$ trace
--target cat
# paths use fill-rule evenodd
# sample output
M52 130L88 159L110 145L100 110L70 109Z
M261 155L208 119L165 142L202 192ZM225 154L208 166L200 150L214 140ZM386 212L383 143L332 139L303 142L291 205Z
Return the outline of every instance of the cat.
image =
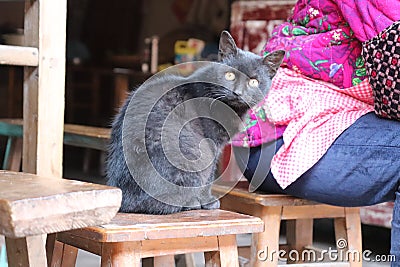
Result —
M107 156L106 171L107 185L121 188L123 195L120 212L155 214L169 214L192 209L212 209L219 208L219 201L211 195L210 186L216 176L216 168L219 156L232 135L240 129L240 119L250 107L261 101L271 86L271 82L284 57L285 52L281 50L273 52L263 58L250 52L239 49L231 35L227 31L223 31L220 36L219 49L219 63L204 64L186 76L167 73L154 76L135 91L130 94L113 121L110 142ZM167 89L177 82L171 90Z

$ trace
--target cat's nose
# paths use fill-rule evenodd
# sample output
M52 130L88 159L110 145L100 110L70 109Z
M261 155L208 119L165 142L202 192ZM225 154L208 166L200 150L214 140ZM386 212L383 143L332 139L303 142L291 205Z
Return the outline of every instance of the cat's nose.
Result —
M243 88L238 88L240 89L235 90L235 93L240 96L242 96L244 92Z

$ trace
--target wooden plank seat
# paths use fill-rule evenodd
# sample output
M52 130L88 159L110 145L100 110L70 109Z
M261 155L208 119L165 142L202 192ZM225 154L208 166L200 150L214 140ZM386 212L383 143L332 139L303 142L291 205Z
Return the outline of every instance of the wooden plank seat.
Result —
M264 221L266 231L253 235L250 253L250 266L278 266L278 253L281 248L286 250L285 257L289 263L297 262L298 263L302 262L302 257L297 257L288 258L288 252L293 251L297 251L301 254L304 250L309 250L313 249L313 219L322 218L333 218L335 227L335 235L337 243L337 251L342 251L344 260L348 259L348 262L336 262L331 266L338 266L342 264L347 264L344 266L362 266L362 257L361 230L361 224L359 214L359 208L349 208L327 205L287 195L275 194L268 194L260 192L249 192L248 188L250 184L246 181L241 181L233 188L225 184L217 184L213 186L213 193L218 196L223 196L220 200L222 209L228 210L259 217ZM287 244L279 246L279 238L280 226L282 220L287 220L286 238ZM323 267L326 263L320 262ZM318 253L313 255L319 257ZM354 253L356 257L352 256Z
M115 216L120 206L122 195L120 189L107 186L94 184L71 180L50 178L26 173L6 171L0 171L0 234L5 236L9 266L47 266L44 240L47 234L107 223ZM44 246L37 246L38 242Z
M109 128L97 127L81 125L73 124L64 124L64 144L74 146L97 149L98 150L106 150L106 145L110 137L111 129ZM23 132L23 119L0 119L0 135L14 137L18 137L22 138Z
M111 130L108 128L96 127L72 124L64 124L64 136L63 141L65 145L68 145L105 151L110 135ZM0 135L8 137L2 169L18 171L20 167L22 154L22 141L21 139L23 135L23 119L0 119Z
M194 210L168 215L153 215L118 213L108 224L96 227L92 227L64 232L57 234L57 240L64 244L64 251L53 258L55 262L75 262L77 248L82 249L101 256L101 266L141 266L141 258L154 257L154 266L164 267L175 266L173 255L197 252L205 252L206 266L218 266L233 267L238 266L238 257L236 241L236 234L263 232L263 223L259 218L221 210Z

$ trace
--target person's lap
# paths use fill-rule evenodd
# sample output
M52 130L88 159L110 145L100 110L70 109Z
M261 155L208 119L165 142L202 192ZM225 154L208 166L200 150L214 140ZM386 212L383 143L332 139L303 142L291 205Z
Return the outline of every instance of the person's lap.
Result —
M259 190L274 193L284 193L329 204L344 206L362 206L395 200L395 193L398 189L400 177L400 122L378 118L375 114L369 113L360 118L350 127L338 137L326 153L315 165L292 184L283 190L279 186L269 171L268 157L263 160L260 156L262 150L270 150L269 146L251 148L249 161L246 168L245 163L246 149L234 147L235 156L239 166L244 172L245 176L250 180L254 174L255 167L260 160L261 170L257 170L256 175L266 177ZM278 147L283 144L281 139L276 142Z

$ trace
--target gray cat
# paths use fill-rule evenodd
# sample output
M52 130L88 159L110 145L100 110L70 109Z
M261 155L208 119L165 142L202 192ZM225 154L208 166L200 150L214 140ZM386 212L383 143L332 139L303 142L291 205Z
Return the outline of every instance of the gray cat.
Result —
M219 207L219 201L211 195L210 186L215 179L217 162L223 147L234 133L240 129L241 118L251 106L262 100L271 85L271 81L284 58L284 51L276 51L263 58L252 53L238 49L230 33L223 31L220 38L219 51L220 63L204 64L188 75L170 73L160 74L131 93L113 122L106 171L108 185L119 187L124 194L120 211L125 212L156 214L168 214L193 209L213 209ZM178 84L171 88L170 84Z

